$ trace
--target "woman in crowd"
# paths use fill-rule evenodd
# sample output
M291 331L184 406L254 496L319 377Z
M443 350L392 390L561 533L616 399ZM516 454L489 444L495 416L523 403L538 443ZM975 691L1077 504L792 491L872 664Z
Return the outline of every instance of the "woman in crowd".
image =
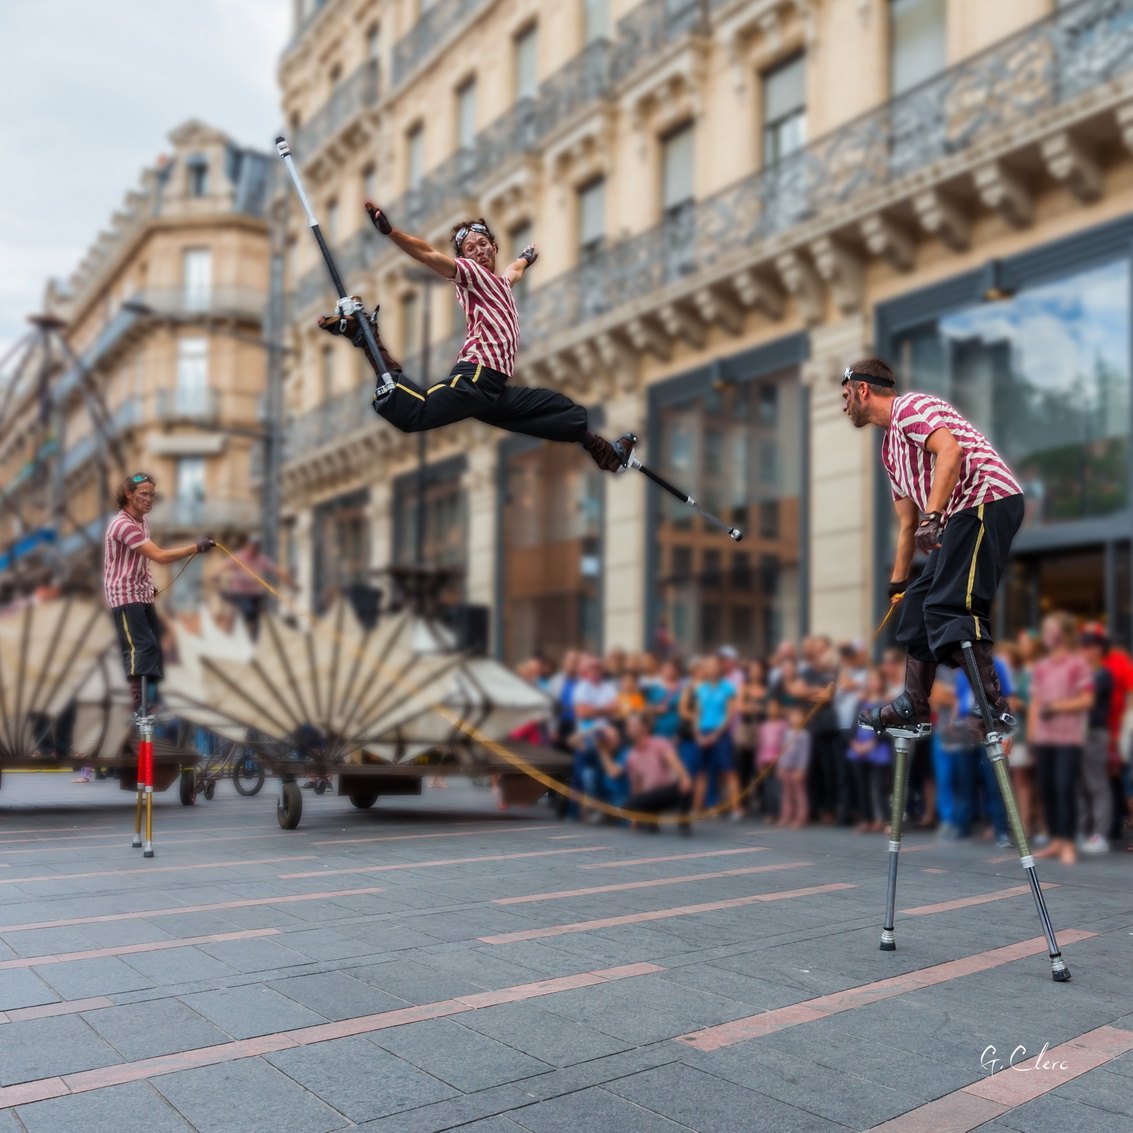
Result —
M1042 640L1047 655L1035 663L1030 686L1031 698L1026 736L1034 755L1049 838L1049 844L1036 852L1036 857L1058 857L1062 864L1073 864L1077 861L1076 848L1077 818L1076 791L1087 727L1087 714L1094 700L1092 674L1086 661L1077 648L1077 626L1070 614L1058 612L1047 615L1042 624Z

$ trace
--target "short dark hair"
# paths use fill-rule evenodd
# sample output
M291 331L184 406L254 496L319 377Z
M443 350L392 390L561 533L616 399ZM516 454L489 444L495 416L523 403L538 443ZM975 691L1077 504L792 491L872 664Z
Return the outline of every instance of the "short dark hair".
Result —
M469 230L476 226L483 229L485 234L493 245L498 247L498 242L487 221L482 217L472 219L465 219L452 226L451 241L458 258L462 256L462 250L463 242L466 238ZM457 240L463 229L464 235Z
M855 376L855 380L865 380L868 376L882 379L881 383L865 382L872 393L886 397L896 396L896 378L890 366L882 360L877 358L868 358L854 362L849 368Z
M126 477L119 487L117 493L117 505L120 510L126 507L130 496L137 490L138 486L144 483L150 483L156 487L156 481L151 475L142 472Z

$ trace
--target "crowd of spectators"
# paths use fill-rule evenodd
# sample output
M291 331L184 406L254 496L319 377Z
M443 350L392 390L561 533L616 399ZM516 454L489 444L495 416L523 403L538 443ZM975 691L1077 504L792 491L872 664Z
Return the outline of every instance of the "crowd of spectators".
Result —
M887 647L875 662L863 643L835 643L818 635L780 645L769 659L742 659L730 645L689 661L615 649L604 657L570 651L557 666L539 657L523 664L521 673L553 698L554 716L546 740L572 755L571 785L589 801L570 801L568 814L584 822L623 821L611 808L636 812L641 826L657 830L653 817L670 812L682 833L690 832L690 814L797 827L813 823L853 826L863 834L888 829L893 753L889 740L857 725L858 711L891 701L902 689L906 661L900 650ZM1133 727L1133 659L1110 643L1101 625L1079 626L1069 614L1051 613L1039 629L997 646L997 669L1017 721L1007 758L1024 825L1038 854L1073 863L1079 852L1103 852L1119 839L1130 814L1129 727ZM906 813L910 823L947 839L986 837L1011 847L1005 808L975 720L966 675L942 667L932 695L934 735L916 745L912 756Z

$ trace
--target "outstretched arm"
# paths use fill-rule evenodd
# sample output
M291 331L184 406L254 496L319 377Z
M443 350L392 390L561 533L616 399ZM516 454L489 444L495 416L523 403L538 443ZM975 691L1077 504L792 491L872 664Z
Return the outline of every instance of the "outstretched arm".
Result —
M513 286L519 282L525 272L535 261L538 257L538 252L533 244L528 244L512 264L510 264L503 274Z
M364 206L374 226L407 254L445 279L452 280L456 274L455 262L451 257L435 249L425 241L394 228L385 213L367 200Z

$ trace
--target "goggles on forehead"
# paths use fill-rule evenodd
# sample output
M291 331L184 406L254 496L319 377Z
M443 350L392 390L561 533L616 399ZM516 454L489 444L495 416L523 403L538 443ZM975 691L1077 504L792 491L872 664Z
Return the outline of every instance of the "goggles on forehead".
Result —
M153 481L151 475L140 473L131 477L131 483L138 484L148 482L152 483Z
M478 223L473 224L461 227L455 235L454 241L457 249L459 251L468 235L472 232L478 232L487 236L490 238L490 233L488 229L485 225Z
M845 370L840 384L844 386L848 382L854 380L887 387L895 387L896 382L887 378L859 373L848 367Z

